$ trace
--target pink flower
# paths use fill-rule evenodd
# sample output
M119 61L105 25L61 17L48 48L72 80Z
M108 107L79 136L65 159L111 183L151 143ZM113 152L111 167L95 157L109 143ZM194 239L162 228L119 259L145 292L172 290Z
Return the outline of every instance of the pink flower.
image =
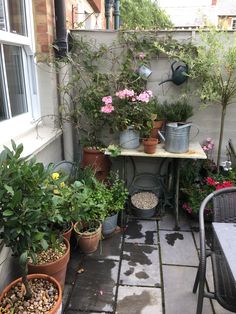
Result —
M186 210L189 214L191 214L193 210L191 209L193 208L189 207L189 204L185 202L184 204L183 202L182 208Z
M135 93L134 92L133 90L123 89L125 90L123 90L116 92L116 96L121 99L130 98L128 97L133 97Z
M144 52L140 52L139 54L139 58L143 60L145 58L146 54Z
M208 147L204 145L203 148L204 151L208 151Z
M112 113L110 112L114 111L114 107L110 104L107 104L101 107L101 112L106 113Z
M150 97L149 93L147 93L146 91L142 93L137 96L137 100L143 102L148 103L150 99Z
M106 103L105 104L105 105L112 104L112 97L110 96L105 96L102 98L102 102Z

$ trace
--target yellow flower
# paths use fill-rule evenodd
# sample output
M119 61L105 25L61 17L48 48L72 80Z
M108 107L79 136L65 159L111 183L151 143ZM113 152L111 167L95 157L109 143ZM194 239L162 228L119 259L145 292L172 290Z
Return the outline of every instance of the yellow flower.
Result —
M59 178L59 173L55 172L56 173L52 173L52 175L51 175L53 180L58 180Z
M58 189L54 189L53 192L54 194L59 195L60 193Z
M65 187L65 183L63 182L61 182L60 185L61 188L64 188Z

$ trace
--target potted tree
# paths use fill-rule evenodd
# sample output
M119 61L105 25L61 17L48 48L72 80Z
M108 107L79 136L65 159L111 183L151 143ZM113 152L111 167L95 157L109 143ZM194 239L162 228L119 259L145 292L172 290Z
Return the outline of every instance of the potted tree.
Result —
M21 157L23 149L23 145L17 145L12 140L12 150L6 147L0 154L0 228L2 231L0 237L4 242L6 246L10 247L14 256L19 259L19 263L22 273L22 277L4 290L0 298L0 304L2 308L8 308L13 306L15 312L19 312L19 307L24 308L24 301L33 298L33 303L36 302L36 307L40 306L35 299L36 292L40 286L42 290L52 289L54 297L46 306L42 300L43 309L52 313L61 306L62 291L59 282L50 276L41 274L27 276L29 259L36 263L38 252L47 250L53 243L56 244L56 236L48 226L48 219L53 214L48 207L50 203L47 188L45 184L49 175L49 170L45 168L42 163L37 163L35 158ZM14 293L16 285L21 293L12 305L7 295Z
M104 184L96 179L95 175L91 167L86 167L81 175L80 181L76 181L71 185L72 189L72 193L71 202L73 209L73 218L75 222L74 226L74 230L77 236L78 243L81 249L85 253L91 253L97 250L99 242L101 238L101 229L102 227L101 222L104 220L107 197L109 196Z
M102 224L102 233L104 237L108 236L114 232L117 226L117 221L119 212L123 210L125 205L125 203L128 197L128 191L123 180L119 178L119 174L116 172L111 172L109 177L108 178L108 182L106 183L107 187L106 188L108 191L108 196L106 200L106 205L105 218Z

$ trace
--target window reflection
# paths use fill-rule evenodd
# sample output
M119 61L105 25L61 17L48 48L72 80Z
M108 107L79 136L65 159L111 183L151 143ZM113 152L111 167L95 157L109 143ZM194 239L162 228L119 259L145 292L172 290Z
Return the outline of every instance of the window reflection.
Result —
M1 55L0 58L0 121L4 120L8 118L7 111L5 95L5 90L3 84L3 77L2 64Z
M11 109L11 113L13 117L20 114L27 112L26 94L24 81L23 66L21 51L20 47L8 45L4 45L4 51L6 71L10 102Z
M11 32L22 35L26 36L27 34L26 26L25 11L24 0L8 0L9 19L10 31Z
M5 32L6 28L6 24L4 11L4 7L3 0L0 0L0 30L4 30Z

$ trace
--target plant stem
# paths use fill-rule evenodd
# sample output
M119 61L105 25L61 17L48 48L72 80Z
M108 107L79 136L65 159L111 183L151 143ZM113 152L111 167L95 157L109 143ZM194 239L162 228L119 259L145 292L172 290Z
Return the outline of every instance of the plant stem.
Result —
M218 148L217 159L217 173L219 173L220 166L220 162L221 154L222 144L224 128L224 123L225 119L226 109L227 104L223 103L222 104L221 118L220 127L220 132Z
M32 292L30 287L29 284L27 277L28 271L28 269L27 262L24 268L22 266L23 273L22 277L22 281L24 285L26 290L25 299L27 299L27 300L31 298L32 296Z

